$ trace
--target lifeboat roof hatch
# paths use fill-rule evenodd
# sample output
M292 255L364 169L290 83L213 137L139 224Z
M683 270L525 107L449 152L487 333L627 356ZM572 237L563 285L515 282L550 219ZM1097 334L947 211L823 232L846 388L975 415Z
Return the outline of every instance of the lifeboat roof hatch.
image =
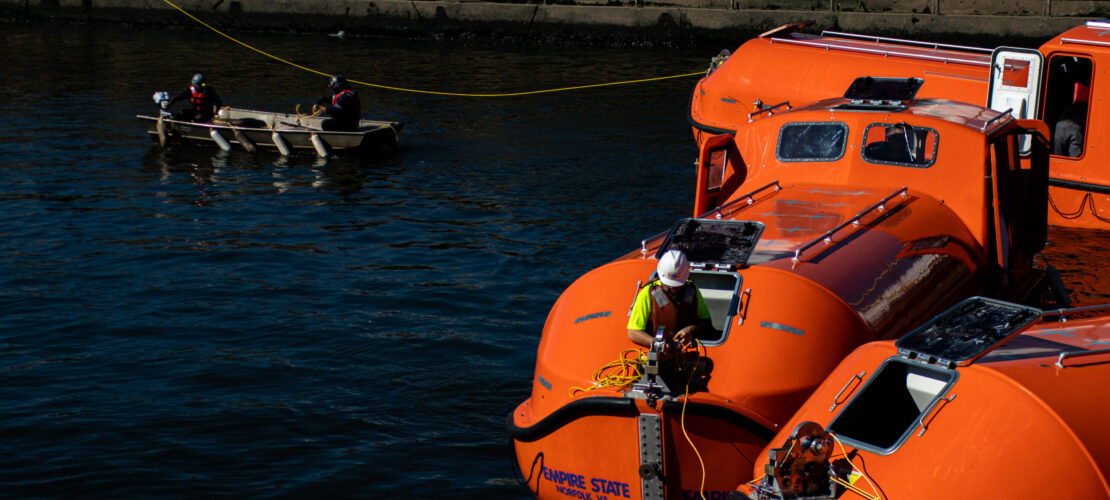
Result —
M760 222L748 221L684 218L677 221L658 250L657 258L669 250L676 249L683 251L694 268L726 270L733 271L745 267L750 256L764 229L764 224Z
M1042 311L1031 307L980 297L971 297L954 306L900 338L895 344L900 354L906 357L951 368L957 365L967 366L1037 321L1042 317Z
M850 101L849 109L881 110L886 109L900 109L913 100L925 80L918 78L883 78L867 76L856 78L845 92L843 97Z

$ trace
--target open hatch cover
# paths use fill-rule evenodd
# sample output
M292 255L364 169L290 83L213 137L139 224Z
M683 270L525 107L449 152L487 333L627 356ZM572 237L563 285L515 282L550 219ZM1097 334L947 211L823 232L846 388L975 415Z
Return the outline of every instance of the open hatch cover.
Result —
M891 78L859 77L853 81L844 94L844 98L853 101L876 102L906 102L913 99L923 83L923 79L915 78Z
M966 366L1026 328L1041 317L1042 311L1031 307L980 297L971 297L952 307L899 339L896 343L899 352L911 358L917 357L923 361Z
M668 250L677 249L683 251L694 267L734 270L745 267L750 256L764 228L764 223L747 221L685 218L677 221L658 251L657 258Z

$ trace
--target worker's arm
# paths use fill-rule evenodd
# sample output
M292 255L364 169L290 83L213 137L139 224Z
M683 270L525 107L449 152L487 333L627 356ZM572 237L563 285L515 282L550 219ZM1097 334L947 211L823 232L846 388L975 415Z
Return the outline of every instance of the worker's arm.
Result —
M641 330L628 329L628 338L633 342L643 347L650 348L653 342L654 338L645 331Z
M629 340L638 345L643 347L650 348L654 340L653 335L648 332L650 315L650 300L648 296L649 287L645 286L638 293L631 308L629 320L626 327Z

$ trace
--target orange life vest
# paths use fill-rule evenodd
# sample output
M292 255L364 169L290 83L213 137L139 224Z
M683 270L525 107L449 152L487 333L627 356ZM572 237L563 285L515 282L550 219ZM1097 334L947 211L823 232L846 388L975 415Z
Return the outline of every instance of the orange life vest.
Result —
M195 112L196 120L201 121L205 121L213 116L213 104L208 93L202 91L195 86L190 85L190 102Z

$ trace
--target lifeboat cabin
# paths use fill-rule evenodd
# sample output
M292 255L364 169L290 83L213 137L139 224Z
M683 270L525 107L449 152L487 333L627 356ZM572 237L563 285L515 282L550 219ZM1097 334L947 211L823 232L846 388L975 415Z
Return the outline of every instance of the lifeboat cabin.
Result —
M616 260L591 271L573 282L551 308L538 347L531 396L509 414L507 425L523 480L538 498L689 498L697 491L725 494L752 479L753 461L842 358L863 343L896 338L967 297L983 294L1034 304L1045 292L1043 270L1033 267L1033 257L1044 245L1048 147L1044 125L975 105L941 100L912 100L921 80L862 78L842 97L799 108L758 112L734 133L710 137L701 148L695 213ZM701 330L695 349L671 349L663 341L643 350L629 340L627 327L634 296L654 278L659 256L678 248L688 256L691 280L697 285L711 315L712 331Z
M897 340L871 343L858 348L837 367L760 456L754 471L757 478L726 498L789 499L1042 498L1110 499L1107 476L1110 471L1110 437L1105 428L1110 419L1110 336L1110 317L1105 306L1042 313L1037 309L977 297L968 299ZM1101 311L1102 317L1077 317Z
M1073 28L1041 46L1038 50L1007 47L989 49L825 31L820 36L798 32L812 22L785 25L746 42L730 54L726 50L713 61L709 74L697 84L691 98L689 119L699 145L712 135L731 133L747 120L747 115L783 101L798 105L840 95L843 89L862 72L892 77L921 78L924 82L917 97L950 99L984 105L1000 111L1010 110L1017 119L1033 118L1045 121L1051 133L1049 224L1110 230L1110 151L1099 146L1110 139L1110 85L1100 68L1110 65L1110 44L1104 35L1110 28L1109 19L1101 19Z

